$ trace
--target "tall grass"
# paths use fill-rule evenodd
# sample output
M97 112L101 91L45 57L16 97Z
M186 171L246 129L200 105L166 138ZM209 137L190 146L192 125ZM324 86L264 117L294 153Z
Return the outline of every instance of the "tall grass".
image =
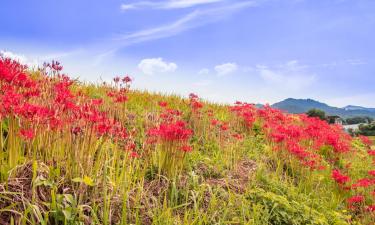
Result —
M365 142L357 138L351 138L338 127L329 125L322 121L300 115L290 115L270 108L256 109L254 105L238 102L232 106L214 104L203 101L193 94L187 98L130 90L131 77L116 78L111 83L87 84L72 80L61 73L62 67L55 61L36 71L29 71L17 62L1 58L0 63L0 132L0 224L338 224L359 223L370 224L374 222L372 189L373 153ZM353 202L353 197L362 196L363 200Z

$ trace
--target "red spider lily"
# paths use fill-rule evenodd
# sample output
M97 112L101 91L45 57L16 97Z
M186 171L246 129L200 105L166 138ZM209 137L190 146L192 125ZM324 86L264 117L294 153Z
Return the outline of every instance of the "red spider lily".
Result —
M364 179L360 179L353 184L352 187L354 189L361 187L364 187L365 188L375 184L375 180L374 179L362 178Z
M202 107L203 109L203 102L202 104L199 100L199 97L195 94L191 93L189 96L190 101L190 105L193 111L193 112L197 113Z
M133 150L130 154L130 157L133 158L139 158L140 157L138 153L134 151Z
M221 131L226 131L230 128L229 127L228 123L222 123L220 126Z
M158 105L163 108L164 108L168 106L168 103L163 101L159 101L161 102L158 102Z
M99 98L100 99L92 99L91 102L93 105L101 105L103 103L103 99Z
M184 141L188 139L192 136L192 130L186 128L186 123L183 121L176 121L178 122L170 123L164 123L159 126L159 127L151 129L148 132L149 135L158 137L166 141Z
M20 132L21 137L25 139L26 140L31 140L33 139L35 135L33 129L21 129Z
M350 177L347 176L341 173L339 170L335 169L336 170L333 170L331 175L332 177L338 184L343 185L348 182L350 181Z
M231 136L238 140L243 140L244 136L240 134L236 133L238 134L234 134Z
M114 80L113 81L116 83L118 83L120 81L120 77L116 77L112 79Z
M368 205L370 206L366 206L366 210L370 212L375 212L375 205Z
M351 209L355 209L359 207L359 203L360 205L365 199L363 195L357 195L353 196L347 199L348 205L349 208Z
M368 174L375 177L375 170L371 170L367 172L369 173Z
M185 145L181 147L181 150L184 152L191 152L192 151L192 147L188 145Z
M213 126L217 126L219 123L219 121L215 119L212 119L211 122L212 127Z
M132 78L131 80L130 76L126 75L123 79L122 77L122 82L124 83L128 83L132 82Z
M371 146L372 144L372 142L368 137L361 135L358 137L362 142L362 143L366 145L367 146Z

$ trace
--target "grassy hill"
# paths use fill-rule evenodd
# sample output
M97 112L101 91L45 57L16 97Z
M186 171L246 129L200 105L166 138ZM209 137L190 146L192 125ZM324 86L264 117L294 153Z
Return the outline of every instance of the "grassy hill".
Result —
M238 102L233 105L218 105L203 101L193 93L187 98L130 90L130 77L116 78L112 83L94 84L79 83L62 74L62 67L54 62L37 71L29 71L17 62L0 58L0 189L0 224L373 224L375 218L373 193L374 177L373 158L375 154L370 148L370 141L364 137L353 138L344 133L340 127L328 125L326 122L300 115L286 114L270 107L258 108L250 104Z

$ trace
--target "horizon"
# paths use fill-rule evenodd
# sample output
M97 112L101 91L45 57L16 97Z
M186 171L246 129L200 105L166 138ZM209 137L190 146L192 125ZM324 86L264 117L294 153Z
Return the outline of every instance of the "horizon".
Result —
M345 0L316 1L306 0L291 0L287 1L273 0L171 0L149 1L82 1L78 2L68 1L53 3L46 1L4 1L0 10L0 50L6 56L14 58L28 65L40 64L45 61L57 60L61 62L67 74L83 81L95 82L111 80L114 76L129 74L134 80L133 89L186 96L193 91L203 99L213 102L232 104L236 101L273 104L288 98L303 99L312 99L340 108L349 105L361 106L371 108L375 108L375 92L373 88L375 81L375 45L371 43L375 36L375 2L368 0L351 1Z

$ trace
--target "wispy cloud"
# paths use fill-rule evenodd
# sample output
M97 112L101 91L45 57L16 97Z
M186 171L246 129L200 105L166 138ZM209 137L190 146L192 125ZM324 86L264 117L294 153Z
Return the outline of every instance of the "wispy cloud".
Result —
M176 21L151 28L133 32L134 33L125 34L113 39L116 41L122 46L126 46L131 45L137 43L159 39L164 38L171 37L194 28L218 21L240 10L249 7L253 7L257 4L253 1L244 1L246 2L241 2L229 4L222 6L205 9L198 9L176 20Z
M238 65L235 63L223 63L225 64L216 65L215 68L214 68L217 73L218 76L223 76L236 72L238 69Z
M210 4L214 3L223 2L227 0L168 0L166 1L139 1L134 3L126 4L121 4L120 8L124 11L128 10L141 9L147 8L156 9L173 9L188 8L200 5Z

